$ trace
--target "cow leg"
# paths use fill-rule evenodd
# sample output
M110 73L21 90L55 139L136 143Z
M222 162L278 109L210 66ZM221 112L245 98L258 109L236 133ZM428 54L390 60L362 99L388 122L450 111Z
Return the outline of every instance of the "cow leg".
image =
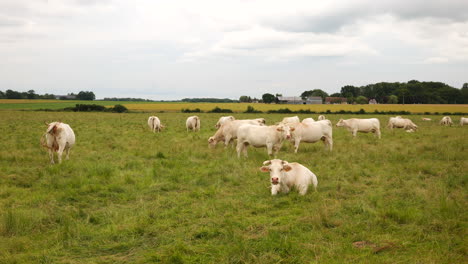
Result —
M289 193L290 189L288 186L284 185L281 186L281 191L285 193Z
M357 135L357 130L353 130L352 133L353 137L356 137Z
M273 153L274 149L274 145L270 143L267 143L266 146L268 155L271 156Z
M381 132L379 128L378 130L377 128L376 133L379 139L381 139Z
M59 148L57 152L58 160L59 165L62 161L62 155L65 147L63 146L59 146Z
M248 147L248 143L244 143L243 145L243 149L244 157L248 158L246 157L248 157L247 148Z
M69 160L70 147L68 147L65 149L66 153L66 160Z
M298 190L300 195L305 195L307 193L308 187L307 185L300 185L299 187L298 185Z
M280 189L280 185L278 184L274 185L272 185L271 188L271 193L272 195L276 195L279 191Z
M300 142L300 139L296 139L295 141L294 148L295 146L295 150L294 150L296 154L297 154Z
M225 148L228 146L231 140L231 136L230 135L226 135L228 136L225 136L224 145L225 143Z
M56 163L54 161L54 155L53 150L49 149L48 149L50 161L51 165L52 164Z
M326 137L326 141L328 144L330 152L331 150L332 152L333 144L333 139L330 137Z

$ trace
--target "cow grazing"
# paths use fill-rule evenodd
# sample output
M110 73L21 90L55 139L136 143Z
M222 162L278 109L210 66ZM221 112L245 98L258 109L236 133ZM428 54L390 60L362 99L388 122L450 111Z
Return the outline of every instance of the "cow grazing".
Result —
M468 118L462 117L461 117L460 121L460 125L463 126L464 125L468 125Z
M430 121L433 119L429 118L420 118L424 121Z
M200 118L197 116L191 116L187 118L186 123L187 133L189 130L196 131L200 131Z
M295 129L291 131L291 141L294 142L295 153L297 153L299 146L300 142L313 143L322 140L326 148L327 146L329 150L332 151L333 143L331 122L328 120L323 120L321 121L306 123L289 123L289 126ZM329 125L326 121L330 122Z
M236 119L232 116L223 116L222 118L221 116L215 126L218 130L221 126L222 125L227 122L233 121Z
M441 119L440 124L441 125L446 125L444 126L450 125L451 127L453 123L452 120L449 116L445 116Z
M338 127L345 127L348 131L352 132L353 137L356 137L358 131L359 132L367 133L371 132L377 135L379 139L381 138L380 125L380 121L376 118L364 119L350 118L352 119L343 120L345 119L340 119L338 123L335 125Z
M402 128L407 131L410 130L411 130L415 131L418 127L417 125L413 123L410 119L404 118L400 117L402 116L398 116L396 117L392 117L390 118L388 123L388 127L393 130L393 128Z
M280 122L285 124L290 123L296 123L300 122L300 120L298 116L293 116L295 117L288 117L282 118L284 119Z
M325 120L326 119L324 115L321 115L319 116L318 117L319 122L321 120Z
M288 163L287 161L276 159L265 161L260 169L263 172L270 172L271 190L271 194L275 195L279 192L288 193L292 187L295 187L298 191L300 195L306 195L309 185L313 184L315 192L318 184L317 176L304 166L296 162Z
M148 125L153 132L155 133L156 131L160 132L164 126L162 125L161 124L160 119L156 116L150 116L148 119Z
M237 133L238 142L237 143L237 148L236 148L239 159L242 151L247 158L247 147L250 145L257 148L262 147L266 147L267 149L268 155L276 154L282 146L282 142L286 139L290 139L291 137L290 131L295 129L283 124L278 125L266 126L244 125L240 126Z
M58 122L53 122L49 124L45 124L48 126L46 132L41 139L41 144L48 149L51 164L54 164L54 152L57 152L58 163L62 163L62 157L63 151L66 151L66 159L69 160L69 153L71 149L75 143L75 135L73 131L69 125L64 123Z
M211 147L215 147L218 142L224 142L226 148L230 142L235 139L237 139L237 134L238 128L242 125L246 124L257 125L257 126L264 125L258 120L254 119L252 120L236 120L228 122L222 125L221 126L213 136L208 139L209 146Z

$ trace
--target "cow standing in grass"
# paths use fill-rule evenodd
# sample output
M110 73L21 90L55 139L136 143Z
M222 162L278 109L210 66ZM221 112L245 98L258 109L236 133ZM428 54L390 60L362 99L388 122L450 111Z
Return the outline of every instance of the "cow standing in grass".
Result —
M295 153L297 153L299 146L300 142L313 143L323 140L325 146L331 151L333 146L333 142L331 122L328 120L320 120L322 121L311 122L291 123L287 124L294 129L291 133L291 140L294 144Z
M154 134L156 131L160 132L162 130L163 126L161 124L160 119L156 116L150 116L148 119L148 125Z
M468 118L462 117L461 116L460 122L460 126L467 125L468 125Z
M51 164L54 164L54 152L57 152L58 163L62 163L62 155L65 150L66 154L66 159L69 160L69 153L71 149L75 143L75 135L73 131L69 125L64 123L58 122L53 122L49 124L46 124L48 127L45 133L41 139L41 144L48 149Z
M197 116L191 116L187 118L186 123L187 133L189 130L196 131L200 131L200 118Z
M344 127L349 131L352 133L353 137L356 137L358 131L359 132L367 133L371 132L378 136L379 140L381 138L380 123L378 119L376 118L364 119L350 118L352 119L343 120L345 119L340 119L338 123L335 125L338 127Z
M266 126L247 125L243 125L239 127L237 134L238 139L237 146L237 154L240 159L240 153L243 152L245 157L247 157L247 147L250 145L257 148L262 147L266 147L267 149L268 155L274 155L278 152L282 145L282 142L286 139L290 139L291 135L290 131L295 129L283 124L278 125Z
M453 123L451 118L449 116L445 116L441 119L440 124L440 125L451 126L452 126Z

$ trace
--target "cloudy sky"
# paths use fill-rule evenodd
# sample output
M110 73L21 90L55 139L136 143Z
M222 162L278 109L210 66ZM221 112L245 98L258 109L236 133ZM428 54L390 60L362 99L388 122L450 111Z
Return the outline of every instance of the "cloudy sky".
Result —
M263 93L280 93L284 95L298 95L306 90L321 89L330 93L339 92L343 85L363 85L380 81L403 82L414 79L422 81L440 81L459 88L468 80L468 0L392 0L388 1L362 0L330 1L298 0L279 1L265 0L214 1L104 0L0 0L0 90L26 91L32 89L39 93L63 94L85 90L93 91L98 98L111 97L135 97L162 100L179 99L187 97L213 97L238 99L242 94L260 98Z

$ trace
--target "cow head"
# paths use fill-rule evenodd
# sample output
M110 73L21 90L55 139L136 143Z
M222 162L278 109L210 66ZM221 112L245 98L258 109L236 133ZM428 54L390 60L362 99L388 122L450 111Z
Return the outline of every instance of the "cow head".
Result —
M291 139L291 131L293 131L296 129L288 126L288 125L283 124L279 123L281 124L277 125L276 130L281 133L282 140L283 139Z
M289 165L287 161L276 159L272 159L274 160L268 160L264 162L262 167L259 169L263 172L269 172L270 174L270 180L272 185L280 184L284 177L284 174L292 169L293 168Z
M341 127L345 126L345 120L341 119L336 123L336 127Z
M209 146L210 148L214 148L216 146L217 142L217 141L214 137L210 137L208 140Z

